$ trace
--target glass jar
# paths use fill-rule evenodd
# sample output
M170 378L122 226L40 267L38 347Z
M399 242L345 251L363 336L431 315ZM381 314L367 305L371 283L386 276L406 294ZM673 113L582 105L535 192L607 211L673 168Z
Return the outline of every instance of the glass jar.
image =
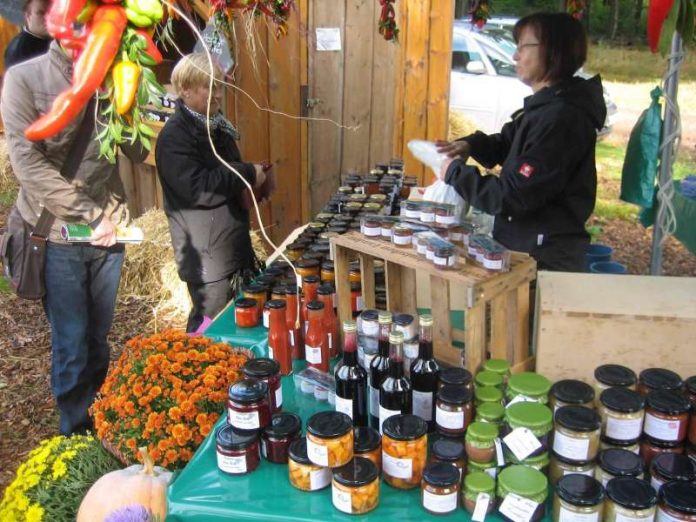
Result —
M685 455L664 453L656 456L652 461L650 468L650 483L657 492L664 483L672 481L680 481L693 482L696 478L696 469L690 458Z
M289 244L286 248L285 255L291 262L294 262L301 258L304 252L306 245L303 243L298 242L294 242Z
M502 470L498 476L497 491L497 496L499 504L499 510L505 520L515 520L507 515L507 506L513 501L513 497L507 498L511 494L528 499L537 504L536 508L529 519L530 522L536 522L543 519L545 512L545 503L548 492L548 480L541 472L523 465L512 465Z
M563 406L557 410L555 415L553 449L559 456L572 461L585 461L594 460L599 450L599 444L601 420L599 416L594 410L580 406Z
M645 481L632 477L617 477L608 482L605 490L606 496L604 522L645 522L654 520L657 497L653 488Z
M470 371L463 368L455 367L443 368L440 371L438 384L440 388L445 385L458 385L464 387L473 392L473 377Z
M420 205L418 202L406 201L403 205L403 216L407 218L414 219L420 219Z
M423 202L420 206L420 210L419 217L420 221L426 223L435 223L435 213L433 205L427 202Z
M320 262L315 259L301 259L295 262L295 267L298 275L303 279L308 276L320 276Z
M637 390L642 396L646 396L649 392L657 390L664 390L668 391L681 392L683 386L683 382L680 376L676 373L670 370L661 368L649 368L640 372L638 380Z
M299 416L293 413L285 413L274 414L269 425L264 428L261 439L261 453L264 458L271 462L284 464L288 462L288 453L290 444L299 437L301 426L301 420Z
M597 367L594 372L594 384L596 405L599 406L599 398L602 392L611 387L623 387L635 390L637 379L635 372L629 368L621 365L613 364L605 364Z
M268 401L271 409L271 413L276 413L282 409L283 398L280 375L280 364L275 360L268 358L258 358L247 361L242 369L243 374L248 378L265 382L268 388Z
M365 216L361 218L361 230L362 234L366 237L373 238L377 238L381 237L381 223L379 219L375 216Z
M549 452L544 452L538 455L532 456L529 457L520 461L516 457L510 450L504 448L504 455L507 463L518 465L523 465L537 470L547 475L548 469L550 462L550 456Z
M330 260L324 260L321 266L320 278L322 283L331 282L335 282L335 273L334 262Z
M553 423L553 416L550 409L545 405L534 402L518 402L508 407L505 412L505 422L503 426L503 434L504 436L516 429L521 428L525 428L529 429L539 442L541 446L525 458L536 456L549 450L549 438Z
M499 471L496 460L484 463L473 461L467 461L467 473L483 472L495 479Z
M696 484L685 482L672 482L666 484L660 489L659 496L659 504L657 510L656 521L661 522L686 521L696 521Z
M407 414L399 414L388 418L382 425L382 460L384 480L393 487L400 489L411 489L420 485L427 455L427 423L418 416Z
M647 394L643 432L652 438L667 442L682 441L686 438L689 420L690 404L688 400L676 392L663 390L655 390Z
M401 332L403 335L404 339L413 339L417 334L417 324L413 315L407 314L393 314L393 330Z
M547 404L549 391L552 383L544 376L533 372L523 372L511 376L508 381L506 392L507 401L513 401L518 395L525 399L529 399L543 404Z
M657 455L664 454L683 454L684 452L685 446L683 442L671 442L661 441L645 436L640 440L640 455L643 460L644 465L646 469L649 469L652 461Z
M617 449L624 449L633 453L637 455L640 453L640 440L618 441L604 436L600 436L600 451L616 448Z
M505 408L499 403L495 403L483 402L477 406L476 411L475 421L494 423L499 429L504 418Z
M219 470L225 473L238 475L252 472L258 467L260 459L259 456L258 433L255 431L241 431L237 430L231 425L220 426L216 433L216 451L217 465Z
M573 474L562 477L557 483L553 506L553 520L561 521L568 520L581 520L585 522L602 522L604 494L603 486L591 476Z
M609 480L618 477L631 477L641 479L643 478L643 463L639 456L632 452L627 450L615 448L600 451L598 459L598 464L595 471L595 478L601 482L605 488Z
M578 474L590 476L595 476L595 464L593 461L579 462L574 462L561 458L552 451L550 454L550 458L548 475L550 483L555 486L560 479L565 476L571 474Z
M461 479L459 471L456 467L449 463L437 462L428 464L424 469L421 487L421 500L423 508L428 512L432 514L438 515L451 513L457 510L459 503L459 499L460 483Z
M503 385L506 385L508 379L511 374L511 370L510 363L505 359L492 358L485 361L482 367L482 370L492 372L500 375L503 379Z
M259 320L259 314L256 300L249 298L240 298L235 301L235 326L242 328L249 328L258 326Z
M439 430L450 435L464 435L468 426L473 420L473 412L472 395L471 391L463 387L455 385L444 385L438 390L437 395L435 414L436 425Z
M331 472L330 468L317 465L310 461L307 454L307 442L305 436L294 440L290 445L288 452L288 472L289 480L292 486L303 491L315 491L323 489L329 485L331 481Z
M359 264L355 264L351 263L349 267L349 283L361 283L362 279L361 278L361 270Z
M399 247L410 247L412 243L413 231L410 227L400 224L396 224L392 229L392 244Z
M464 507L468 513L473 514L478 505L485 506L480 508L485 514L491 514L496 508L495 493L496 484L495 479L485 472L475 472L467 474L464 480L463 497Z
M475 379L475 383L477 387L491 387L502 388L503 380L503 375L490 371L484 370L477 373Z
M314 463L319 465L333 468L343 466L353 458L353 452L354 440L352 422L350 416L340 412L332 411L324 411L314 414L307 422L307 451L309 459Z
M236 428L240 430L257 430L265 427L270 421L270 410L268 398L268 385L264 382L251 379L243 379L229 386L228 395L228 423Z
M427 254L427 249L431 239L429 233L425 232L414 234L414 246L418 254L425 257Z
M474 394L475 402L478 407L486 403L490 403L502 405L503 396L503 392L499 388L491 386L479 386L475 389Z
M450 225L455 223L454 206L450 205L443 204L434 205L435 221L436 223L444 225Z
M498 436L498 429L494 424L481 422L474 422L469 425L465 435L466 451L469 459L478 462L490 462L496 458L496 449L495 440Z
M392 231L394 226L394 222L386 219L381 222L380 234L382 239L387 241L391 241L392 235Z
M354 427L354 457L363 457L368 459L375 463L380 472L382 468L381 454L382 456L381 441L381 437L378 431L368 426Z
M609 388L601 393L598 411L602 419L602 435L615 440L628 441L637 440L641 436L644 416L644 400L638 393L627 388Z
M466 472L467 466L467 458L464 444L458 439L443 437L433 442L430 453L430 462L441 462L454 465L459 471L462 477Z
M559 381L553 384L550 390L549 399L551 408L555 413L558 408L569 405L582 406L588 408L594 408L594 399L595 393L593 388L588 384L578 380L567 379Z
M377 507L379 500L379 475L378 470L374 463L368 459L360 457L356 457L346 464L333 470L332 487L332 501L335 508L347 514L363 514L371 511Z
M263 285L252 283L242 285L242 293L245 298L254 299L256 302L259 317L262 315L265 303L268 297L268 289Z

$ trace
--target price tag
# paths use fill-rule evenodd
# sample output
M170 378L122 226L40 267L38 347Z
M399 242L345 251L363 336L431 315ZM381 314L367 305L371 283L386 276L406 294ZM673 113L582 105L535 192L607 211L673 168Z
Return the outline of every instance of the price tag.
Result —
M503 451L501 439L497 437L494 442L495 442L496 456L498 466L501 467L505 466L505 462L504 453Z
M519 461L522 461L541 447L541 444L534 434L527 428L521 427L515 429L502 440Z
M484 522L490 502L490 495L486 493L479 493L476 501L475 508L472 515L472 522Z
M499 508L499 512L514 522L529 522L534 514L538 506L537 503L529 499L519 496L515 494L509 493L505 498Z

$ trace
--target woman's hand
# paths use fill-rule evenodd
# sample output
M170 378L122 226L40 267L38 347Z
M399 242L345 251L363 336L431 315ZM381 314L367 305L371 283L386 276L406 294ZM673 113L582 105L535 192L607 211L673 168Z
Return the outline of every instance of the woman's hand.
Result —
M469 158L471 152L469 143L465 141L454 141L450 142L443 140L438 140L436 143L437 151L440 153L445 154L450 158L456 158L465 161Z

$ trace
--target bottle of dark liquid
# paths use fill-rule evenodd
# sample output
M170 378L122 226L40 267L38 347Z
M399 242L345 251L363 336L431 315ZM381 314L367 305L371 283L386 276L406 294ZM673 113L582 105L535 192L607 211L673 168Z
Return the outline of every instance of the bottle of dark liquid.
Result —
M343 321L344 342L342 362L335 368L335 388L336 394L335 410L351 416L354 426L367 426L368 422L367 401L367 373L357 362L357 327L355 321Z
M413 391L413 414L418 415L428 423L429 432L435 431L435 402L440 368L437 362L433 357L432 329L433 319L430 314L419 316L419 357L412 361L410 368L410 379Z
M379 395L379 422L380 434L383 422L391 416L401 414L412 414L412 391L410 381L404 376L403 359L403 333L398 331L390 332L389 341L390 345L389 350L389 360L388 375L382 382Z
M392 324L392 314L387 311L380 311L378 315L379 330L378 337L378 353L372 360L370 364L369 411L370 426L374 429L379 430L379 393L382 380L386 377L389 364L389 336Z

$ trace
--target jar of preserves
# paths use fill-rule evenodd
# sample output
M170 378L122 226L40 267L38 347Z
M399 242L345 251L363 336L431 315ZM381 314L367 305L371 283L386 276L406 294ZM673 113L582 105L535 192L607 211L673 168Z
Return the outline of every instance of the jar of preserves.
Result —
M581 406L593 409L595 405L594 400L595 393L593 388L588 384L578 380L567 379L559 381L553 384L550 390L549 399L551 407L554 412L561 407L570 405Z
M503 381L503 377L501 374L490 371L484 370L477 373L475 379L475 383L477 387L491 387L502 388Z
M393 314L393 329L402 333L405 340L415 338L417 335L417 323L413 315L401 313L403 314Z
M331 282L335 282L335 275L334 262L330 260L326 260L321 263L320 279L322 283Z
M686 438L689 420L690 402L680 394L673 391L661 390L655 390L647 394L643 432L652 438L667 442L682 441Z
M517 511L514 506L519 502L519 498L531 500L537 507L527 506L527 513L529 522L537 522L543 519L545 512L545 503L548 492L548 480L540 471L521 465L512 465L502 470L498 476L497 491L499 506L499 511L505 520L519 520L518 516L513 516Z
M356 457L346 464L333 470L332 487L332 501L335 508L347 514L363 514L371 511L377 507L379 500L379 475L378 470L374 463L368 459L360 457Z
M241 431L236 429L230 425L224 425L219 428L216 433L216 456L218 469L224 473L237 475L249 473L253 471L258 467L260 459L259 454L258 433L255 431Z
M292 263L300 259L304 253L306 245L303 243L297 241L292 243L288 244L285 251L285 255Z
M466 388L473 392L473 377L470 371L463 368L455 367L445 368L440 370L439 381L439 386L440 388L445 385L458 385Z
M657 390L662 390L678 392L682 392L683 382L680 376L676 373L670 370L661 368L649 368L640 372L638 380L637 390L642 396L646 396L649 392Z
M265 382L268 388L268 402L271 409L271 413L278 413L282 408L283 400L283 396L280 375L280 364L275 360L268 358L257 358L247 361L242 369L244 375L248 378Z
M485 361L482 367L482 370L492 372L500 375L503 379L503 385L506 385L509 377L511 373L510 363L505 359L492 358Z
M605 522L645 522L654 520L657 499L656 492L647 482L633 477L618 477L610 480L607 484L605 492L607 497L605 504Z
M635 390L637 379L635 372L629 368L621 365L613 364L605 364L597 367L594 372L595 401L597 406L599 405L599 397L603 391L611 387L623 387Z
M418 254L423 256L427 256L427 252L428 246L431 240L430 234L427 232L420 232L415 234L413 240L415 249Z
M397 224L392 229L392 242L395 246L402 247L410 247L412 243L413 231L411 228L405 225Z
M491 403L495 404L502 405L503 397L503 393L499 388L491 386L479 386L474 390L474 395L475 401L477 408L483 404L487 403Z
M288 452L288 474L290 483L296 488L305 491L315 491L326 488L331 483L331 472L330 468L317 465L310 461L307 454L307 442L305 437L301 437L291 442Z
M477 507L485 514L489 514L493 512L496 506L495 497L495 490L496 484L495 479L485 472L474 472L465 476L463 498L464 507L468 513L472 514L476 511Z
M564 459L553 452L550 452L550 457L548 475L551 485L555 486L560 479L565 476L571 474L578 474L590 476L595 476L595 463L592 461L587 461L583 462L579 461L575 462Z
M427 423L419 417L411 414L400 414L392 416L385 420L382 426L382 467L384 479L390 485L398 489L411 489L420 485L427 455Z
M381 224L380 234L382 239L387 241L391 241L392 235L392 231L394 226L394 222L387 219L384 219Z
M451 225L455 223L454 206L446 204L438 204L434 205L435 221L436 223L444 225Z
M537 470L547 475L548 469L550 462L550 456L548 452L544 452L538 455L529 457L520 461L516 457L510 450L504 449L504 454L506 462L517 465L523 465Z
M683 442L671 441L673 442L659 441L648 436L644 436L640 442L640 455L643 460L644 465L646 469L649 469L652 461L657 455L664 454L684 454L685 446Z
M315 259L301 259L295 262L295 267L298 275L303 279L308 276L320 276L320 262Z
M375 214L381 214L383 206L381 204L374 202L366 202L363 207L364 211L368 213Z
M631 477L639 479L643 479L643 463L639 456L634 453L627 450L615 448L600 451L598 459L598 464L595 471L595 478L601 482L605 488L609 480L618 477Z
M266 383L261 381L250 379L243 379L231 385L228 391L228 424L240 430L257 430L265 427L270 421L271 414L268 399L268 387Z
M518 395L523 399L529 399L543 404L547 404L549 391L551 387L551 383L545 376L532 372L523 372L511 376L508 381L508 385L506 389L506 396L509 402L513 401Z
M687 482L669 482L661 487L659 494L659 504L657 510L656 521L661 522L686 521L696 521L696 484Z
M624 449L638 455L640 451L640 440L619 441L604 436L600 436L600 451L616 448L617 449Z
M381 237L381 223L379 219L375 216L363 216L361 219L361 231L364 236L370 238L376 238Z
M467 463L465 448L464 444L459 439L444 437L433 442L430 454L430 462L441 462L454 465L459 471L461 477L466 473Z
M259 314L256 300L249 298L240 298L235 301L235 325L240 328L249 328L258 326L259 320Z
M309 222L307 225L306 229L317 235L322 232L323 232L325 228L325 224L320 222Z
M414 219L420 219L420 204L417 202L407 201L401 204L403 210L402 215L407 218Z
M382 453L381 444L381 437L378 431L367 426L354 427L354 456L366 458L374 462L381 473L382 465L381 457Z
M458 469L450 463L436 462L427 465L424 470L421 486L421 500L423 508L430 513L436 515L452 513L457 510L459 503L459 497L461 477Z
M383 206L387 203L387 196L383 194L377 193L376 194L372 194L368 196L368 201L370 202L379 204Z
M428 202L423 202L420 207L420 211L419 216L420 221L426 223L435 223L435 211L433 205Z
M469 425L465 436L466 452L470 460L480 462L490 462L496 458L496 449L495 440L498 436L498 429L494 424L481 422L474 422Z
M483 402L476 407L475 421L480 422L486 422L494 424L500 429L504 418L505 408L499 403Z
M254 299L256 302L258 312L258 316L261 317L264 307L266 301L268 296L268 289L264 285L252 283L242 285L242 293L245 298Z
M696 478L696 469L690 458L685 455L664 453L656 456L652 461L650 468L650 483L657 492L664 483L672 481L680 481L693 482Z
M599 444L601 420L599 416L594 410L580 406L563 406L556 411L555 415L553 447L554 452L565 459L573 461L585 461L594 460L599 450Z
M642 431L644 415L644 400L638 393L627 388L609 388L601 393L598 411L602 419L602 435L614 440L631 441L639 438Z
M261 454L270 462L283 464L288 462L288 453L290 444L299 437L301 428L301 420L299 416L293 413L286 413L273 414L270 424L264 428L261 438Z
M604 490L601 484L591 476L572 474L563 477L557 482L553 506L553 520L561 521L568 520L581 520L585 522L603 522Z
M497 476L499 470L497 464L496 460L484 463L473 461L467 461L467 473L483 472L487 474L491 477L495 479Z
M307 422L307 451L309 459L316 464L332 468L342 466L349 462L353 457L354 436L351 417L343 413L334 411L323 411L313 415Z
M473 412L472 395L471 391L463 387L455 385L444 385L438 391L435 412L436 425L439 431L452 435L464 435L468 426L473 420Z
M505 422L503 426L503 435L506 436L511 432L519 428L525 428L531 431L538 441L541 446L525 457L526 458L536 456L548 451L549 447L549 438L553 423L553 417L550 409L545 405L534 402L518 402L508 407L505 412Z

